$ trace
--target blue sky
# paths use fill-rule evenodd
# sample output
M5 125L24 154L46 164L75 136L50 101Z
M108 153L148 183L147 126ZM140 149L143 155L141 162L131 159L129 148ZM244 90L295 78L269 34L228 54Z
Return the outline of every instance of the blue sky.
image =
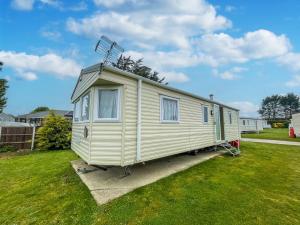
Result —
M151 66L167 78L169 85L207 97L210 93L214 93L216 99L241 109L241 115L255 116L261 100L267 95L291 92L299 94L300 80L300 28L300 2L296 0L282 1L263 1L213 0L209 1L193 0L176 1L170 0L163 1L157 0L95 0L91 1L31 0L17 0L13 1L3 0L0 6L0 60L4 62L4 68L0 76L9 79L8 105L5 111L16 115L29 112L35 107L43 105L56 109L72 109L70 97L81 68L99 62L99 56L93 52L94 46L101 35L105 35L116 41L125 48L126 54L136 58L143 57L146 65Z

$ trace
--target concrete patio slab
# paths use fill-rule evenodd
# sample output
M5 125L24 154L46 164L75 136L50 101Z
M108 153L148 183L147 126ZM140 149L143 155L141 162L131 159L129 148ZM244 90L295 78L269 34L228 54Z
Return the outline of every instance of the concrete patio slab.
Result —
M200 152L195 156L187 154L181 154L156 160L150 161L145 164L139 164L131 166L131 175L127 176L124 176L124 172L122 168L118 167L113 167L103 170L93 166L88 165L82 160L76 160L71 162L72 166L85 184L98 204L104 204L133 190L140 187L151 183L175 173L183 170L217 156L222 154L225 152L219 151L217 152ZM90 172L85 173L81 172L84 169Z
M247 142L264 143L276 144L285 145L289 145L300 146L300 142L287 141L275 140L263 139L247 138L241 138L241 141Z

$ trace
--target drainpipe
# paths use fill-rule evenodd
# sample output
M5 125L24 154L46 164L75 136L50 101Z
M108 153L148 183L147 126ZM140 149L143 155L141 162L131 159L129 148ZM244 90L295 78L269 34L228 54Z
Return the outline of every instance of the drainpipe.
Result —
M141 160L141 120L142 98L141 99L142 91L142 81L140 78L138 81L137 99L137 132L136 149L136 160L137 162Z

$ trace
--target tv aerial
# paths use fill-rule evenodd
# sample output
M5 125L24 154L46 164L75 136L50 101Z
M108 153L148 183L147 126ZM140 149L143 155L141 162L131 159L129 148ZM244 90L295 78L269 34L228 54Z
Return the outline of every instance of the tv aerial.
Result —
M95 48L95 52L99 53L102 59L102 63L106 65L109 65L116 64L118 60L120 55L124 52L124 50L121 46L117 44L117 42L111 40L107 37L103 35L97 43Z

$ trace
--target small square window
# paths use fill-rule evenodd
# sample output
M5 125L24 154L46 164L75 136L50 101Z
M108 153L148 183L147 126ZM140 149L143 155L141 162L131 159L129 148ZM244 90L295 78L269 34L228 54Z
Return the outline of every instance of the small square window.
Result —
M179 114L178 99L173 98L164 96L161 96L161 121L164 122L178 122L179 120Z
M203 121L204 123L208 123L208 106L203 106Z

